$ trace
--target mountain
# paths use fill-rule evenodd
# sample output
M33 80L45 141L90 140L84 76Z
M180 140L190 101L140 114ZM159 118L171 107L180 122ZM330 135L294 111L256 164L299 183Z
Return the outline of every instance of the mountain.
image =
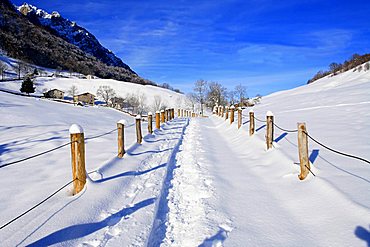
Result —
M17 8L18 11L28 18L32 23L36 25L45 27L51 33L61 38L71 44L75 45L85 52L95 57L102 62L110 66L115 66L124 68L132 71L130 67L122 62L122 60L113 54L113 52L107 49L101 45L95 36L84 28L69 20L62 17L59 13L55 11L50 14L43 10L31 5L25 3Z
M56 34L56 31L52 31L50 27L35 24L17 10L9 0L2 0L0 3L0 48L9 56L33 64L44 67L55 69L59 68L84 74L91 74L103 78L108 78L142 84L147 84L156 85L152 82L140 77L126 65L122 64L116 59L114 59L114 55L108 51L106 56L107 61L111 58L110 62L103 63L101 55L100 59L83 50L75 44L71 44L61 37L63 34ZM58 13L51 14L49 19L57 19ZM97 46L91 49L104 51L104 49ZM117 61L117 67L109 64ZM79 36L69 35L75 37L76 43ZM99 43L95 38L90 40ZM36 10L36 14L41 11ZM61 28L62 23L58 26ZM85 45L88 46L87 40Z

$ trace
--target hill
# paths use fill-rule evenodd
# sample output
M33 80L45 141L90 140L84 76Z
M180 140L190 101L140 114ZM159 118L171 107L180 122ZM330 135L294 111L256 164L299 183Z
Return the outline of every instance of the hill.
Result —
M59 34L51 30L51 26L47 27L33 24L27 17L18 12L9 0L0 1L0 47L10 57L26 61L26 62L40 66L56 69L68 70L87 75L95 75L101 78L112 78L118 80L142 84L150 84L154 85L154 83L140 77L127 66L121 64L120 67L109 65L113 63L105 60L109 58L113 59L112 54L108 52L106 58L100 57L104 62L82 50L74 44L69 43L63 39L63 35ZM86 42L86 45L80 45L83 47L91 45L96 41L92 38ZM99 49L96 47L89 47L92 49L91 54L95 51L99 54L104 48ZM58 22L58 17L53 17L53 21L56 18L56 23L63 24ZM79 36L71 36L77 39ZM54 21L49 22L54 24ZM83 29L76 29L77 31Z
M22 5L17 7L17 10L25 16L34 24L38 26L42 26L51 33L61 38L71 44L75 45L88 54L92 55L102 62L110 66L121 67L133 72L128 65L123 63L121 59L117 57L109 50L102 46L93 34L89 32L84 28L80 26L76 23L64 18L56 11L50 14L43 10L31 5L25 3Z

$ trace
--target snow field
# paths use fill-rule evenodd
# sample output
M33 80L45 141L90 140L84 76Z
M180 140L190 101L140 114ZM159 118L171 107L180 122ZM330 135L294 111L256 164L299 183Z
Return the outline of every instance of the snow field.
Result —
M163 124L161 130L144 137L143 145L134 144L135 140L134 118L111 109L96 107L78 107L49 101L17 96L1 93L1 115L6 117L1 119L1 164L37 153L69 141L68 129L72 123L78 123L84 128L86 141L86 164L88 172L97 170L91 173L86 187L79 195L71 197L71 187L62 191L41 206L0 231L2 246L27 245L64 245L103 246L108 243L114 246L122 246L122 242L135 246L142 246L147 240L156 211L155 204L156 197L160 195L168 157L172 155L172 150L183 133L177 130L185 125L184 120ZM67 147L40 157L2 169L1 178L2 193L0 206L2 211L0 217L1 223L4 223L38 202L71 179L70 156L70 149ZM100 136L116 127L116 122L124 118L128 124L125 130L125 140L127 153L123 159L116 158L117 147L116 132ZM27 116L27 124L20 121L20 116ZM142 130L146 133L147 125L143 123ZM50 113L51 117L44 117L44 113Z
M67 92L73 85L77 87L78 94L82 93L89 92L95 95L100 86L108 86L114 89L117 96L125 98L128 94L133 94L137 96L143 95L147 106L149 111L155 111L159 109L153 109L155 97L160 97L162 102L167 108L180 107L186 107L186 97L182 94L177 93L166 89L149 85L143 85L109 79L87 79L65 78L37 77L34 83L35 87L35 94L42 95L43 90L57 89L64 91L66 96L70 96ZM7 81L5 82L0 82L0 88L11 90L18 92L21 86L21 81Z

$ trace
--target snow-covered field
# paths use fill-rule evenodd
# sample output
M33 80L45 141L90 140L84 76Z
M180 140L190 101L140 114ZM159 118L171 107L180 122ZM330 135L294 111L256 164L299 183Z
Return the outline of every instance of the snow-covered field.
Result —
M79 107L43 100L12 95L0 92L0 153L0 165L61 145L69 141L68 127L73 123L78 123L84 128L87 139L86 150L87 171L93 171L83 192L73 197L69 186L42 205L1 230L0 237L2 246L43 246L55 244L63 246L292 246L368 246L370 242L370 164L335 154L309 140L309 151L312 171L316 176L309 174L306 180L300 181L297 176L299 171L296 133L286 133L275 128L273 149L266 151L264 137L266 129L263 123L256 122L256 134L249 138L247 122L241 129L216 115L205 118L189 119L177 118L165 124L152 135L146 135L141 145L135 145L134 119L117 111L101 107ZM370 142L366 139L370 129L370 72L347 72L337 76L323 79L312 84L267 96L253 109L257 118L263 120L267 111L273 111L276 125L288 129L296 129L298 122L305 122L310 135L334 149L370 160ZM70 150L68 146L42 156L0 169L0 225L4 224L43 199L66 183L71 180ZM116 131L93 140L87 138L111 131L119 119L126 119L128 123L125 140L130 149L123 159L116 158ZM248 109L243 112L245 123L248 119Z
M125 98L129 95L133 95L138 96L143 95L145 99L145 104L149 111L154 111L154 109L150 109L153 105L155 97L160 97L164 105L169 108L176 107L186 107L186 100L184 95L162 88L149 85L141 85L128 82L124 82L110 79L88 79L66 78L39 77L34 82L35 88L35 94L42 95L43 90L58 89L65 92L65 96L69 96L68 91L72 86L76 86L78 94L88 92L96 95L99 86L108 86L114 89L116 95ZM21 86L21 81L8 81L6 82L0 82L0 88L6 89L18 92Z

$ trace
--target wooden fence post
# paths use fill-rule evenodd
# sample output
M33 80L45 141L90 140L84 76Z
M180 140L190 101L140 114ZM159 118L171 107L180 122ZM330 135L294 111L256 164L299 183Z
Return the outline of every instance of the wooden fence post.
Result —
M231 125L234 121L234 114L235 108L233 104L230 108L230 123Z
M184 117L184 109L181 109L181 117Z
M121 121L117 122L118 136L118 157L121 158L123 157L125 153L124 144L124 126L126 125L126 121L124 120L119 120Z
M266 139L267 149L269 149L273 147L273 134L274 130L273 125L273 113L270 111L269 110L266 114L266 122L267 126L266 131Z
M177 115L179 119L180 117L180 109L178 107Z
M161 110L160 114L161 112L161 121L159 122L164 123L165 121L165 114L164 110Z
M239 130L242 125L242 108L240 107L238 107L238 128Z
M249 112L250 123L249 134L251 137L254 134L255 130L255 124L254 111L251 109Z
M85 152L84 135L83 128L76 124L72 124L69 130L70 133L71 145L72 171L73 183L73 195L78 194L84 187L86 183L86 179L85 156Z
M137 143L140 144L142 143L142 138L141 123L141 115L137 115L136 118L136 131L137 139Z
M175 109L173 107L171 111L172 115L172 119L176 118L175 117Z
M153 116L152 112L148 112L148 133L151 134L153 133L153 129L152 124Z
M160 112L158 111L156 111L155 119L156 121L156 129L160 129Z
M229 116L229 108L230 107L226 106L225 115L225 120L227 120Z
M310 169L310 165L308 153L308 139L306 134L307 132L305 123L298 123L298 147L299 151L300 167L301 172L298 176L300 180L302 180L306 178L308 174Z
M225 108L223 105L221 108L221 118L225 117L224 116Z

